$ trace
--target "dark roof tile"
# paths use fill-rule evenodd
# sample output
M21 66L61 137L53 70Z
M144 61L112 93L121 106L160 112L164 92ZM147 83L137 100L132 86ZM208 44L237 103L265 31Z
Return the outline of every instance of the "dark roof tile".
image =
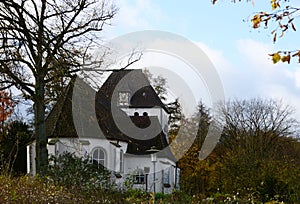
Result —
M156 106L164 108L166 111L166 108L158 96L145 75L139 68L138 70L126 70L116 71L111 74L102 86L98 92L100 95L104 95L110 100L116 99L118 92L128 92L131 94L129 107L136 108L146 107L150 108Z

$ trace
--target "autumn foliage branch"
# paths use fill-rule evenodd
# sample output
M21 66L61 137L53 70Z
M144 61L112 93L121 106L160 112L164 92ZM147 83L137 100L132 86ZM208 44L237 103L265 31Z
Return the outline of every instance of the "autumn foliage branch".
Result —
M270 0L270 5L273 11L269 12L264 11L258 12L251 16L252 28L257 29L263 27L266 29L271 29L271 32L273 39L274 44L278 39L283 37L288 30L296 32L297 30L295 23L297 17L300 17L300 8L291 6L292 5L287 5L283 6L283 3L291 3L287 0ZM300 64L300 49L296 49L294 50L284 50L278 51L274 53L269 54L272 58L273 63L284 62L290 63L293 58L297 58ZM213 0L214 5L218 0ZM238 1L234 0L234 4ZM254 0L250 1L254 4ZM245 0L248 2L251 0ZM238 0L241 1L243 0Z
M279 9L281 8L280 4L280 0L271 0L271 5L274 12L270 13L264 12L260 12L254 15L251 20L254 29L258 28L263 24L265 28L268 28L269 22L271 21L275 22L276 26L271 32L273 36L273 42L275 43L279 35L279 38L283 37L285 33L289 30L297 31L294 21L298 14L300 10L300 8L292 7L288 5L283 9ZM300 63L300 50L295 50L293 51L279 51L275 53L269 54L272 58L273 63L276 63L280 61L290 63L292 57L298 58L298 62Z
M14 110L14 108L16 104L11 98L11 96L8 92L0 91L0 122L3 123L7 118L11 116Z

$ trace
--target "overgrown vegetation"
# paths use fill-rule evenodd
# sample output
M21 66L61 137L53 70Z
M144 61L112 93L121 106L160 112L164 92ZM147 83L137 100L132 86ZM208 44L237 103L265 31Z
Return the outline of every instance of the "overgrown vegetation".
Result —
M154 196L156 203L271 203L299 203L300 189L300 143L298 137L299 124L292 116L291 108L273 100L251 99L253 100L234 100L220 106L217 121L224 127L220 141L214 151L205 160L199 161L199 153L213 118L208 108L200 102L195 118L200 119L199 128L195 142L178 164L181 169L180 186L180 191L176 191L169 195L158 193ZM67 153L54 157L50 157L46 176L41 177L37 176L32 178L27 176L14 177L14 172L18 172L18 166L21 160L15 158L24 158L24 150L20 155L20 148L24 148L31 135L26 124L18 121L3 123L1 131L1 147L2 157L0 183L0 203L132 203L153 203L154 195L144 191L134 189L129 185L121 191L117 187L113 181L115 175L101 166L92 163L89 158L78 158L73 154ZM170 130L171 136L176 136L177 126ZM192 119L179 125L188 125L196 120Z
M49 165L47 171L47 176L46 178L50 180L55 184L59 186L63 186L69 189L73 188L78 190L87 191L90 189L101 189L99 188L108 189L113 189L115 184L111 182L112 173L99 164L95 164L91 162L90 158L79 158L74 154L67 152L66 153L56 156L51 155L49 161Z
M15 121L2 123L0 134L0 169L2 173L17 174L25 174L27 165L26 162L26 146L28 142L30 142L32 136L32 132L30 129L29 125L21 121Z
M110 190L103 190L99 189L96 191L89 191L89 193L86 191L80 191L79 188L68 188L64 186L57 185L50 181L46 181L38 177L31 178L26 176L18 177L0 176L0 203L124 203L120 193L116 191Z
M23 203L77 203L109 203L116 204L120 203L131 204L133 203L144 204L154 203L153 194L144 192L140 190L130 190L124 193L119 192L111 189L107 190L100 189L96 190L89 190L89 193L73 188L67 188L63 186L55 185L50 181L46 181L38 177L31 178L26 176L16 177L5 176L1 175L0 178L0 203L17 203L15 204ZM165 204L169 203L180 204L202 204L225 203L229 204L238 203L261 203L260 201L256 200L250 195L244 197L237 193L233 194L227 194L218 192L208 197L203 194L189 195L181 191L176 191L168 195L158 193L155 200L157 204ZM274 200L266 203L272 204L281 203L281 202Z
M204 121L200 123L198 134L196 139L193 145L186 154L179 162L179 166L181 169L181 190L190 195L196 195L201 194L205 197L215 196L224 198L228 197L233 201L233 197L240 198L244 203L248 200L253 200L261 202L275 201L287 203L300 203L300 157L299 124L292 116L292 111L290 107L284 105L280 102L272 100L252 99L250 100L234 100L220 106L217 121L224 127L222 133L220 141L214 151L205 160L199 161L199 154L205 132L211 120L209 110L203 107L198 111Z
M9 174L0 176L0 203L124 203L124 196L116 189L111 181L112 173L103 167L93 163L89 158L80 158L70 153L66 153L56 157L51 156L49 160L49 165L47 171L47 176L36 176L31 178L27 176L13 177Z

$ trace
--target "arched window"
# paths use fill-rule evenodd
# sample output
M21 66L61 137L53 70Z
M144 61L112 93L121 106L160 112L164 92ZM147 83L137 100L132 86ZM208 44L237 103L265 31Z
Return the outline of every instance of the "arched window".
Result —
M102 165L104 167L106 163L106 156L105 152L102 148L98 147L94 149L92 153L92 158L93 162L97 162L97 163Z

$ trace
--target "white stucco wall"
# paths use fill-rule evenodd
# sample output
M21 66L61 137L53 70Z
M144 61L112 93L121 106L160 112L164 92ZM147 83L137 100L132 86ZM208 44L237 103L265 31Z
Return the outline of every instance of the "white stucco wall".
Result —
M139 113L139 116L142 116L145 111L148 115L149 116L157 116L162 128L162 129L167 136L167 133L168 119L168 115L164 109L160 107L154 107L152 108L122 108L123 111L129 116L134 116L135 111L136 112Z
M158 192L171 193L174 188L175 184L175 163L167 158L162 158L158 157L156 162L155 165L155 184L156 192ZM149 191L153 191L153 187L154 167L153 162L151 162L151 158L150 155L146 155L140 156L125 154L125 169L124 176L134 175L137 170L140 169L144 171L146 166L146 168L150 168L150 172L147 175L147 185L146 184L142 185L140 184L134 185L134 187L142 189ZM169 171L169 180L170 188L165 188L163 184L163 172L165 171Z
M122 146L118 148L114 145L109 142L115 142L116 144L116 141L112 141L104 139L90 138L79 139L77 138L59 138L59 140L53 145L47 145L49 156L50 154L55 155L62 154L65 152L75 153L78 157L84 157L91 156L94 149L96 148L100 148L104 150L106 159L105 162L105 166L109 169L115 171L119 171L120 169L119 155L120 151L126 152L127 147L127 143L125 142L119 141L119 145ZM49 141L51 140L50 138Z
M154 168L150 155L142 155L142 156L126 154L127 146L127 142L118 142L121 147L117 147L109 142L117 142L104 139L88 138L81 139L75 138L61 138L57 139L49 139L48 143L51 143L47 145L49 155L58 155L63 153L67 151L71 153L75 153L78 157L90 156L95 148L99 147L105 150L106 160L105 166L110 170L117 172L121 171L120 170L120 153L121 149L124 153L123 158L124 172L120 172L122 178L117 180L118 185L122 187L123 183L128 176L133 175L140 168L146 175L145 167L151 170L147 174L147 184L140 184L132 186L135 188L140 188L149 191L153 191L153 176ZM175 182L175 163L167 158L162 158L158 157L157 159L155 171L156 177L156 192L171 193L174 188ZM31 143L27 148L27 153L28 162L27 166L29 174L34 175L36 174L35 159L35 143ZM169 180L170 188L164 188L163 183L163 171L169 171Z

